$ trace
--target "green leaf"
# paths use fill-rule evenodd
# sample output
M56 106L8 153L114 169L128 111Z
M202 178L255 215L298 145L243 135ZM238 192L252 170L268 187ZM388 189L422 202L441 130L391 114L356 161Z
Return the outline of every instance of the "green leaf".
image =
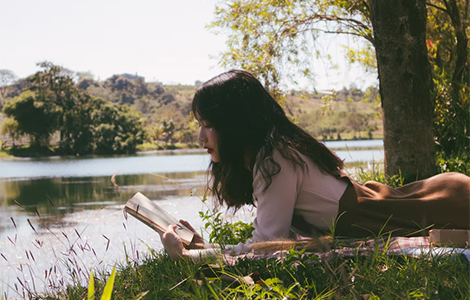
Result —
M95 299L94 295L95 295L94 283L94 279L92 269L90 272L90 277L88 290L88 294L87 299L89 300L93 300Z
M112 295L112 291L113 289L115 276L116 270L116 265L115 265L111 274L106 284L102 295L101 300L110 300Z
M133 300L139 300L143 298L149 291L144 291L146 292L143 292L137 295Z

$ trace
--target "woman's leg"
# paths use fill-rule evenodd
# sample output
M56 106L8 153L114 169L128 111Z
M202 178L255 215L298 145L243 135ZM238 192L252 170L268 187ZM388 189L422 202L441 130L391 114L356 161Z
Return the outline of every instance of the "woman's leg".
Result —
M392 235L406 235L412 233L416 235L426 235L429 228L470 229L470 177L459 173L445 173L423 180L414 182L395 189L376 182L366 182L363 186L351 180L350 185L340 201L339 218L337 225L338 234L347 236L362 237L392 231Z

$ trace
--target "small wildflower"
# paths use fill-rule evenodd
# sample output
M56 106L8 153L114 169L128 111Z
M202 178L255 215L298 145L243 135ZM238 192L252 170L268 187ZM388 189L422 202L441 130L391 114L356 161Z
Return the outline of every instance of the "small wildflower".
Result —
M196 193L196 188L195 188L191 190L189 196L194 196Z

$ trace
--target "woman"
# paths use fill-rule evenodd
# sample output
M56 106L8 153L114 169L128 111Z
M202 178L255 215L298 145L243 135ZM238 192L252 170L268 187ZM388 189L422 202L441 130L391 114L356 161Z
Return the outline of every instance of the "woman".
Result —
M331 151L289 120L280 106L270 95L256 78L247 72L234 70L224 73L208 81L197 90L192 103L192 111L201 126L198 138L211 156L212 179L210 190L217 201L231 208L237 209L246 204L257 205L257 215L254 222L253 237L245 244L240 244L229 248L238 253L249 252L252 244L256 242L291 238L292 231L302 235L313 236L326 232L334 225L336 234L352 237L360 237L392 230L397 234L409 233L433 225L437 228L469 228L470 177L456 173L443 174L394 189L372 181L360 186L342 172L345 163ZM212 250L185 250L174 230L173 226L160 236L169 255L176 259L187 256L194 257L207 254ZM202 239L197 235L194 243L190 245L192 249L201 247ZM186 226L192 228L187 222L183 221Z

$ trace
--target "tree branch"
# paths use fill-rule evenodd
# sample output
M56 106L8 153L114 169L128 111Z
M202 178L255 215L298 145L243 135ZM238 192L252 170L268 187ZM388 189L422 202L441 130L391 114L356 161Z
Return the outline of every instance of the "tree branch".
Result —
M448 13L448 11L446 9L436 5L429 2L426 2L426 5L433 7L446 13Z

